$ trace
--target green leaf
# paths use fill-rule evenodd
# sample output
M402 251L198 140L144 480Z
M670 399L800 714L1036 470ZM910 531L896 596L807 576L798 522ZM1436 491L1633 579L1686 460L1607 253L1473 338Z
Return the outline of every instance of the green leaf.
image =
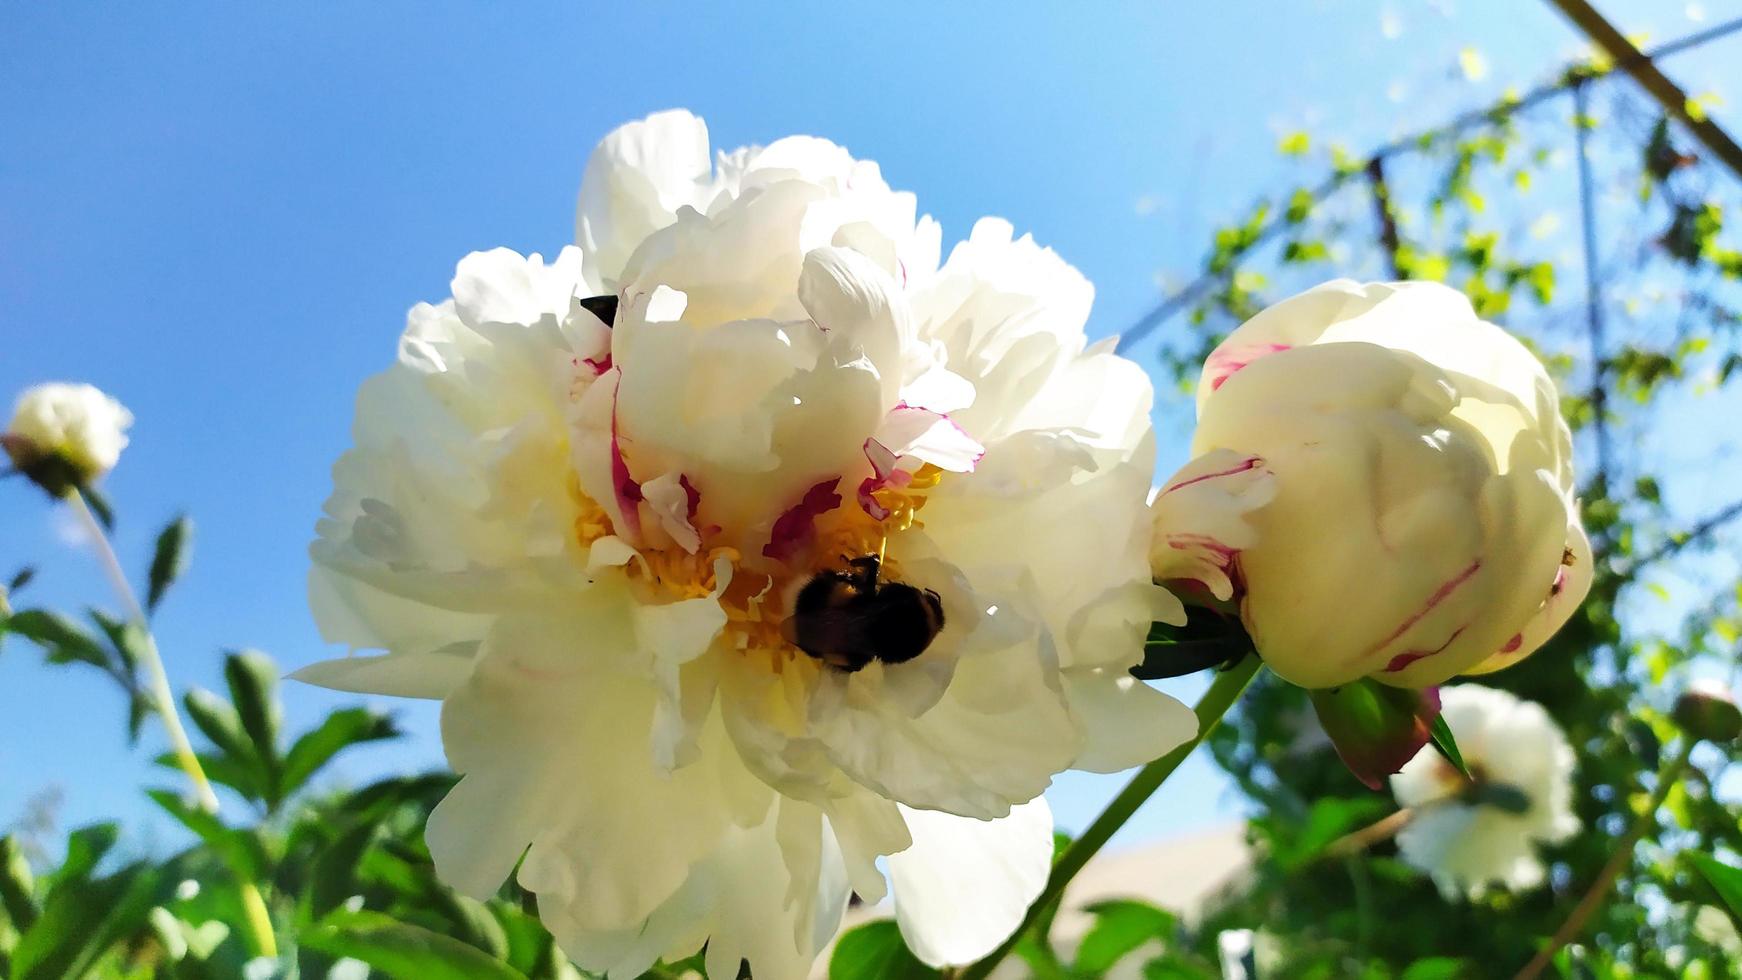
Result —
M15 836L9 834L0 838L0 912L4 912L8 922L19 932L26 931L37 917L38 910L33 897L34 883L31 871Z
M11 980L61 980L85 975L114 942L147 923L147 914L158 886L157 872L141 862L128 866L105 878L70 877L59 882L46 898L42 912L33 926L22 935L12 958Z
M1167 940L1177 926L1175 916L1155 906L1137 900L1115 899L1095 903L1086 907L1086 911L1095 916L1095 922L1085 934L1077 951L1075 964L1076 970L1093 975L1101 975L1127 955L1152 939Z
M339 752L348 747L365 742L396 738L400 733L390 718L364 708L348 708L332 712L318 726L299 737L285 754L279 789L287 797L302 788L313 775Z
M275 697L278 669L271 659L258 651L246 650L230 653L226 658L224 672L234 705L243 729L247 734L260 758L274 764L277 760L277 747L281 713Z
M330 956L356 959L394 980L525 980L525 975L475 947L443 934L399 921L381 913L365 911L349 912L334 912L304 933L302 943Z
M1449 957L1434 957L1417 960L1411 963L1403 972L1399 980L1452 980L1469 975L1467 971L1467 964L1462 960Z
M1393 807L1389 800L1371 796L1353 797L1328 797L1315 801L1307 811L1303 820L1288 825L1292 835L1288 840L1271 841L1278 868L1286 873L1300 869L1321 857L1327 847L1344 836L1377 819Z
M251 802L261 802L263 790L259 783L260 774L253 765L240 763L231 756L208 753L196 753L201 767L210 781L229 787ZM180 772L181 764L177 756L170 751L155 757L154 762L158 765Z
M110 666L110 657L98 639L74 620L53 611L34 609L14 613L8 620L8 630L35 642L44 649L48 662L55 664L82 662L106 669Z
M1442 758L1466 779L1472 778L1449 726L1442 715L1436 715L1430 728L1430 743Z
M357 894L356 875L364 852L374 840L377 824L373 821L363 821L347 829L315 857L309 871L307 887L301 899L304 915L310 921L317 921L340 906L350 895Z
M78 490L95 517L106 531L113 532L116 521L114 510L104 494L90 486L80 486Z
M158 536L149 570L149 582L146 606L148 611L154 612L170 586L187 571L193 535L193 524L186 515L180 515L165 526Z
M259 882L270 874L270 864L263 843L255 833L225 825L214 814L189 805L177 794L168 790L155 789L146 791L149 797L208 845L239 878Z
M119 837L118 827L112 823L102 823L76 829L68 835L66 853L61 865L46 877L45 891L53 891L63 883L86 878L92 873L96 866L114 845Z
M914 980L940 977L939 972L920 962L907 948L894 921L880 920L857 927L841 936L830 959L828 974L829 980Z
M215 694L202 688L192 688L184 697L184 705L195 724L218 749L234 760L256 770L260 769L260 762L254 751L251 741L243 728L239 714L231 704Z
M1691 851L1684 851L1681 856L1710 884L1738 929L1742 931L1742 870L1722 863L1707 854Z

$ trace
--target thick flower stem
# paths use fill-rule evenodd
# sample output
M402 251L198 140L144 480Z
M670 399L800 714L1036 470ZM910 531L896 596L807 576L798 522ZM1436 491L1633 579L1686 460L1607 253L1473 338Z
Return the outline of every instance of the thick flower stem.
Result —
M1193 739L1143 767L1085 831L1064 851L1055 864L1045 888L1029 909L1025 919L1006 942L979 961L963 969L958 975L959 980L984 980L1011 951L1040 916L1060 898L1071 880L1208 736L1254 678L1262 664L1256 656L1247 655L1238 665L1218 674L1194 710L1198 720L1198 733Z
M1581 935L1589 920L1603 904L1621 872L1630 864L1636 845L1654 825L1658 811L1686 768L1696 739L1688 738L1675 756L1659 771L1656 785L1649 801L1617 844L1611 857L1562 926L1528 964L1516 974L1514 980L1534 980L1549 966L1558 951Z
M192 746L179 715L171 686L146 615L127 579L106 533L93 514L82 493L74 488L66 498L91 542L106 575L129 616L139 628L142 638L141 660L146 672L152 706L163 720L173 755L193 786L199 807L209 813L217 813L219 802ZM256 885L244 876L238 874L241 899L254 951L259 955L277 958L276 942L265 902Z

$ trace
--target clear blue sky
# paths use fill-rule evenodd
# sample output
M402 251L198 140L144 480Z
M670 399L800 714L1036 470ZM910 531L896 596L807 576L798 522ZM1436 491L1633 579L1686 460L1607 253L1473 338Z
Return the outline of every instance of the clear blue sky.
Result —
M37 380L89 380L118 395L138 416L131 447L107 487L122 516L118 547L132 568L142 568L156 527L183 508L200 524L194 569L162 610L158 630L176 686L217 685L222 647L259 646L289 669L326 655L303 602L306 543L348 431L357 383L390 361L407 306L442 297L457 258L496 245L551 254L571 239L574 196L587 151L611 126L661 107L686 106L702 114L722 147L802 132L827 136L874 160L957 237L981 214L1002 214L1082 268L1099 288L1091 334L1114 334L1200 259L1209 229L1289 172L1274 152L1279 133L1303 127L1358 147L1542 79L1579 48L1573 34L1545 5L1525 0L1402 2L1238 0L1224 3L703 4L267 3L100 4L0 2L0 402ZM139 796L158 747L156 731L127 751L119 700L96 675L49 668L17 641L0 651L0 827L49 784L64 790L63 826L121 815L141 847L174 835ZM109 601L88 558L65 547L66 522L18 481L0 484L0 572L31 562L43 570L28 599L63 605ZM1231 801L1208 765L1198 760L1130 827L1128 841L1229 818ZM357 753L339 769L347 780L440 762L434 709L397 703L410 739ZM1694 4L1609 1L1605 10L1661 40L1742 12L1735 0ZM1065 777L1052 793L1062 826L1079 829L1121 782L1120 777ZM1164 395L1157 408L1164 466L1182 461L1190 415L1180 398ZM291 725L305 725L345 698L293 684L283 692ZM1692 89L1722 88L1722 61L1702 54L1675 64ZM1491 69L1478 83L1457 73L1457 53L1479 48Z

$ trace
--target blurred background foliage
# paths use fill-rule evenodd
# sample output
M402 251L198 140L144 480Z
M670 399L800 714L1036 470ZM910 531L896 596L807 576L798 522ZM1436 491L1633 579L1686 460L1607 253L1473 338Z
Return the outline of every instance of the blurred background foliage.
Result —
M1040 977L1214 978L1241 967L1222 948L1227 936L1254 929L1264 976L1441 978L1507 975L1534 954L1596 877L1655 788L1654 770L1681 739L1667 713L1692 676L1735 678L1742 596L1732 525L1742 513L1734 462L1742 331L1742 173L1689 132L1703 115L1696 100L1673 112L1596 56L1542 86L1364 154L1294 132L1277 149L1298 164L1300 184L1263 197L1214 236L1200 271L1125 335L1159 338L1157 374L1189 387L1206 352L1231 328L1266 304L1333 275L1445 280L1533 345L1560 379L1583 461L1585 517L1598 551L1596 586L1582 611L1542 652L1485 682L1544 704L1578 753L1576 809L1585 831L1549 852L1549 883L1538 891L1448 902L1384 840L1360 857L1326 854L1332 841L1393 811L1388 797L1365 790L1337 761L1299 690L1263 676L1209 743L1215 759L1237 782L1257 859L1195 922L1134 899L1094 904L1090 929L1066 948L1050 937L1051 912L1020 943L1010 969ZM321 779L323 768L351 746L397 736L392 720L363 708L339 709L305 732L282 730L273 661L254 651L227 653L224 694L194 689L183 698L207 774L246 806L209 814L184 800L172 758L149 797L191 832L196 843L170 855L120 853L116 825L84 826L51 843L27 819L0 841L0 972L15 978L417 977L579 978L537 921L533 900L510 883L489 903L459 896L435 879L421 827L452 779L438 772L340 788ZM1609 902L1550 971L1566 977L1727 977L1742 974L1742 949L1720 891L1736 882L1688 855L1742 856L1742 812L1726 753L1706 745L1654 813ZM154 711L139 665L144 630L94 606L81 618L29 606L29 572L21 570L0 593L0 655L39 651L47 665L99 671L116 682L121 734L134 739ZM828 966L833 977L928 977L887 921L848 932ZM154 608L185 566L192 524L180 518L166 526L146 579ZM282 956L266 961L250 932L245 882L262 894ZM697 966L659 966L653 976L678 976Z

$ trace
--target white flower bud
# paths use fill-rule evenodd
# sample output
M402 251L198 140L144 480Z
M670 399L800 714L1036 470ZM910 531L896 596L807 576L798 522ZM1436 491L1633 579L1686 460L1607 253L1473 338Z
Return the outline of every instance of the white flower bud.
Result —
M1310 688L1334 687L1364 676L1407 688L1436 685L1460 674L1496 670L1528 655L1565 622L1589 588L1592 556L1575 505L1570 433L1559 415L1557 389L1535 357L1503 330L1479 320L1462 294L1431 283L1370 284L1337 281L1315 288L1264 311L1230 335L1207 360L1201 381L1195 455L1227 450L1260 460L1274 481L1274 499L1243 517L1253 531L1234 568L1245 623L1266 663L1285 679Z
M20 396L11 422L0 441L16 468L53 495L63 495L73 487L91 484L113 468L128 441L125 431L134 420L130 412L114 399L90 384L48 383L29 388Z

